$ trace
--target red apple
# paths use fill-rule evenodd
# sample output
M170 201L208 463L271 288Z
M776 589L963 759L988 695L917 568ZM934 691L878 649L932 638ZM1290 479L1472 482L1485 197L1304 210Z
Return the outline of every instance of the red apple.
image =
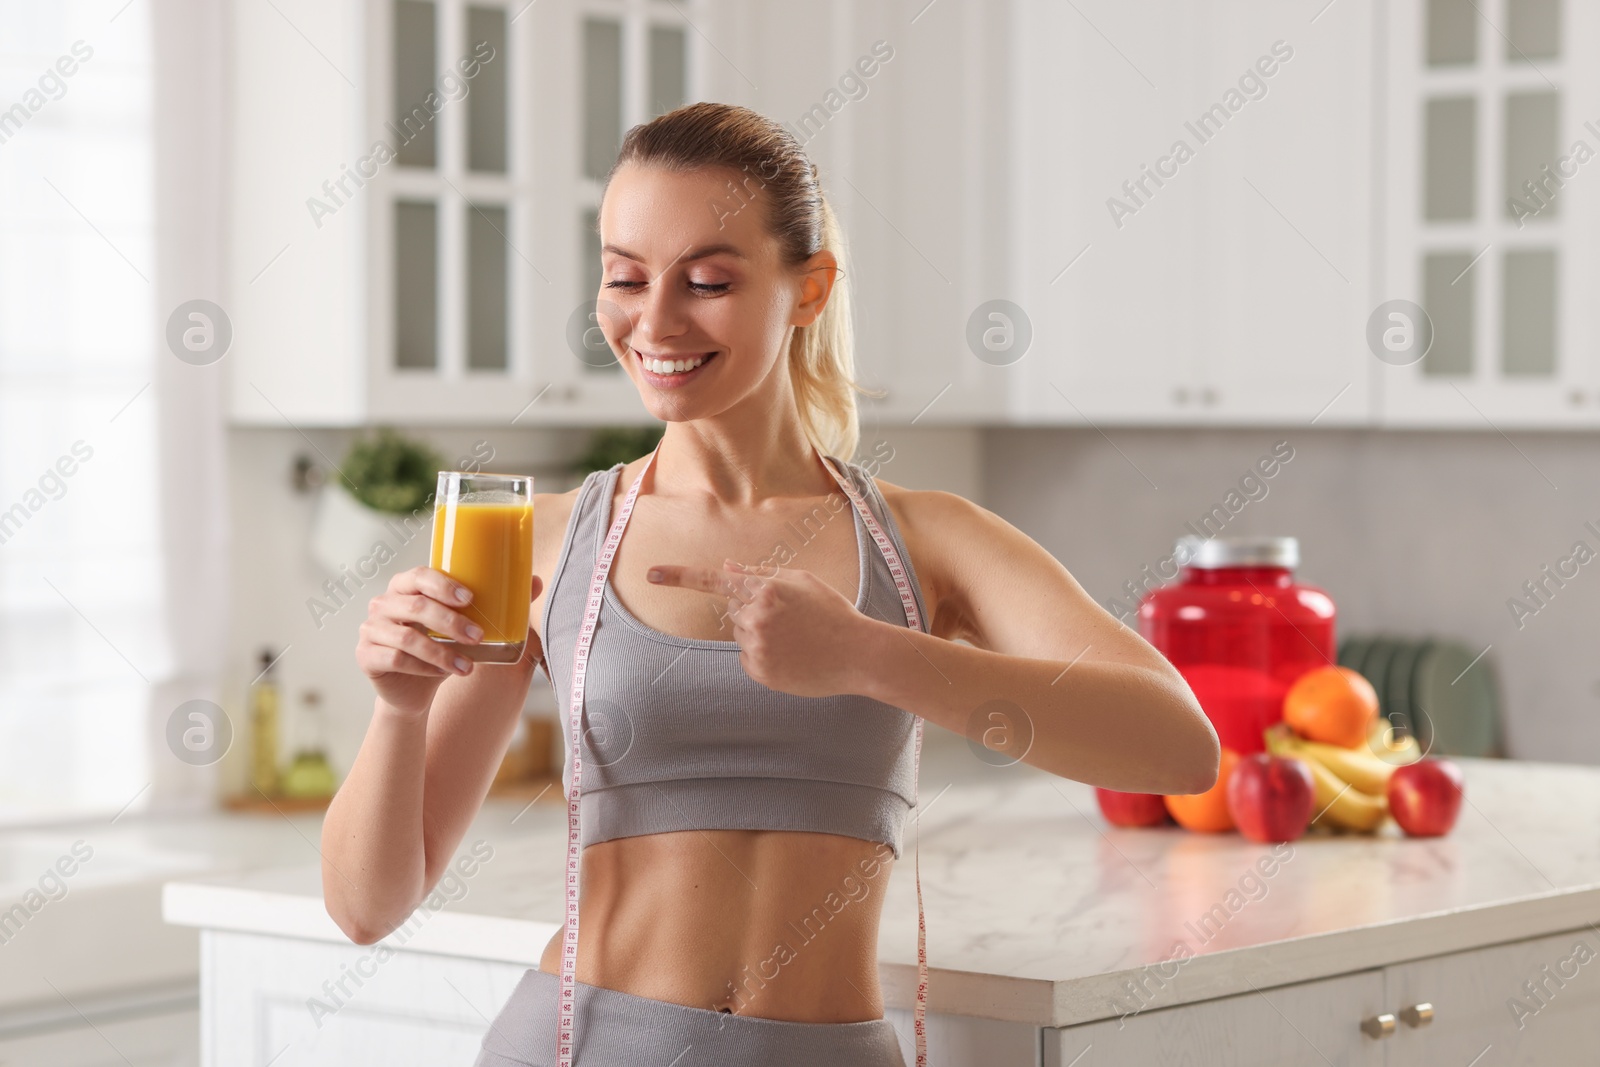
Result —
M1455 823L1463 801L1464 778L1458 766L1445 758L1428 757L1395 769L1388 780L1387 795L1391 813L1403 831L1412 836L1438 836L1448 833Z
M1163 796L1158 794L1131 793L1096 788L1095 793L1101 812L1108 822L1118 827L1147 827L1165 825L1169 819Z
M1227 798L1228 808L1238 830L1246 838L1261 843L1279 843L1295 840L1306 831L1314 811L1315 785L1310 769L1298 758L1276 756L1265 753L1255 753L1240 759L1228 784Z

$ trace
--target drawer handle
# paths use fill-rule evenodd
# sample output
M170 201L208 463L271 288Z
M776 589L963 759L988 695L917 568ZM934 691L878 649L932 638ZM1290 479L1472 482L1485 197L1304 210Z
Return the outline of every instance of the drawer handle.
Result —
M1427 1025L1432 1022L1434 1015L1434 1009L1431 1003L1423 1002L1402 1009L1399 1014L1400 1020L1410 1027L1419 1028Z
M1370 1037L1377 1039L1392 1035L1396 1029L1396 1017L1391 1013L1383 1013L1364 1020L1361 1024L1361 1030Z

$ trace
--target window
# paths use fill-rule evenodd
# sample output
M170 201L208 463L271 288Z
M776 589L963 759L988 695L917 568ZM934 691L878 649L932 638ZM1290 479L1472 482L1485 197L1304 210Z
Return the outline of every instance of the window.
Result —
M163 573L155 487L159 481L154 375L162 324L157 321L151 51L148 5L132 5L113 21L105 5L63 2L14 8L0 45L0 184L7 208L0 216L0 822L118 811L137 799L151 781L147 712L154 690L174 669L163 626Z

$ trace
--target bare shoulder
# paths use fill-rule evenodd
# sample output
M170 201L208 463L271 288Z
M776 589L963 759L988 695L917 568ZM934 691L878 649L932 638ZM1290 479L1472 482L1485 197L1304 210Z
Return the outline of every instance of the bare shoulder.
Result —
M971 606L967 591L973 584L994 584L1015 562L1020 543L1033 544L1031 540L1005 520L959 494L941 490L912 490L875 477L875 482L890 509L911 557L932 621L932 632L943 637L963 637L969 633Z
M914 491L882 482L878 483L901 528L926 596L930 584L938 597L937 609L930 603L935 635L964 640L978 647L1036 657L1070 659L1091 643L1103 648L1126 647L1124 628L1091 599L1062 563L1034 539L1002 517L957 494L940 491Z

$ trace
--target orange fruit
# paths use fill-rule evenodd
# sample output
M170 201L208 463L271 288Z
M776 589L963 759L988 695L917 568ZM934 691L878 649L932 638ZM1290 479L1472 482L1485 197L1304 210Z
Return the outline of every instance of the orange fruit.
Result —
M1341 666L1328 666L1315 669L1301 676L1286 693L1284 704L1284 721L1297 733L1310 740L1351 748L1364 747L1378 715L1378 697L1371 683L1357 671Z
M1164 800L1168 810L1178 824L1191 831L1216 832L1232 830L1235 824L1227 805L1227 789L1229 780L1240 756L1234 751L1223 746L1220 755L1218 778L1213 787L1203 793L1183 795L1167 795Z

